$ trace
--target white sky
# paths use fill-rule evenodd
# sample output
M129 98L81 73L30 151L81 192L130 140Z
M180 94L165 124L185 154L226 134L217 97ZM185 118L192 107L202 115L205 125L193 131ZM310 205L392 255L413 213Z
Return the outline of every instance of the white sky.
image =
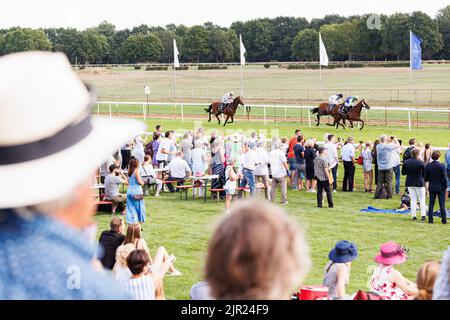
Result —
M15 26L28 27L74 27L81 29L97 25L104 20L114 23L118 29L136 26L143 23L151 26L164 25L171 23L188 25L201 24L207 21L226 27L230 26L231 22L239 20L243 21L263 17L275 17L281 15L310 18L320 18L327 14L338 14L346 16L354 14L375 13L391 14L395 12L409 12L420 10L434 18L438 10L450 4L449 0L305 0L223 0L219 1L214 0L104 0L2 0L0 8L0 28Z

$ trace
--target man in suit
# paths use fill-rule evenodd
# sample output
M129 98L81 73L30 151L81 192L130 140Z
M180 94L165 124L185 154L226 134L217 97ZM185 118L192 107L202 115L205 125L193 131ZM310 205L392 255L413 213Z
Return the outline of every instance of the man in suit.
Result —
M417 220L416 213L416 208L417 200L419 200L421 213L421 221L425 221L426 217L425 199L426 197L425 182L424 182L426 167L424 161L419 159L420 151L417 147L411 150L411 158L407 160L403 163L402 171L402 175L406 175L406 180L405 185L408 189L411 199L411 212L413 220Z
M439 159L441 155L439 151L435 150L431 155L432 163L427 164L426 168L425 181L428 182L429 200L429 211L428 215L429 223L433 223L433 211L436 197L438 197L442 221L443 225L447 223L446 219L445 202L445 192L447 185L447 179L445 169L445 165L440 163Z

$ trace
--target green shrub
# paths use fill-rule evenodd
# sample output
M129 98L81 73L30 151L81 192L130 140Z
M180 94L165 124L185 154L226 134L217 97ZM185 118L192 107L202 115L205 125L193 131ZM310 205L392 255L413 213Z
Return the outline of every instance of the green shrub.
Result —
M177 70L183 70L181 71L185 70L189 70L189 66L182 66L175 68ZM175 69L174 68L173 66L172 69Z
M168 69L168 67L166 66L147 66L146 69L146 71L167 71Z
M141 68L141 66L139 65L135 65L134 68L136 70L140 70Z
M198 70L221 70L228 69L228 66L214 65L199 65L198 68Z
M365 66L361 63L348 63L347 66L349 68L361 68Z
M288 64L288 69L319 69L319 64L290 64L289 66Z
M409 63L405 62L400 62L396 63L386 63L381 66L388 67L409 67L410 65Z
M271 67L271 64L267 63L265 63L264 65L264 69L265 68L267 69Z

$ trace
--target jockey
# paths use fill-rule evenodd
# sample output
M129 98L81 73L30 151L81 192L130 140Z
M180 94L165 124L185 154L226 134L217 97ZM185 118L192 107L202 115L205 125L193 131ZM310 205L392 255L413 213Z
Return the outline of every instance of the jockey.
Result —
M344 105L344 106L340 108L339 113L345 118L347 118L347 115L349 111L353 108L355 102L358 101L359 97L357 96L350 96L345 100Z
M329 97L328 101L330 106L330 109L334 108L337 104L338 105L342 103L343 94L342 93L338 93Z
M219 106L220 111L223 111L225 107L229 104L233 102L234 98L234 93L232 92L228 92L230 93L226 93L222 98L220 108Z

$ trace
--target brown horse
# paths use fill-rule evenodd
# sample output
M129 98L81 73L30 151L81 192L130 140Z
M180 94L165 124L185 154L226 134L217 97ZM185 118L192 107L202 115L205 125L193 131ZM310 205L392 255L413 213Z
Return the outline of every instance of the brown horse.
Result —
M342 105L343 104L337 105L335 105L330 111L329 108L330 104L327 102L323 102L317 107L310 111L314 114L317 114L317 122L316 126L320 126L320 117L323 116L329 115L329 116L333 117L334 121L333 124L326 123L330 126L335 126L335 124L337 129L340 124L345 130L345 126L338 121L342 118L341 117L339 113L339 109Z
M208 109L205 109L206 112L209 113L209 118L208 122L212 121L211 120L211 115L214 114L218 121L218 125L221 122L218 116L223 113L223 114L227 116L225 121L224 126L228 123L229 118L231 117L231 123L235 122L234 121L234 116L236 112L239 105L240 105L244 106L244 102L240 96L237 96L228 106L227 105L223 111L219 111L219 107L221 104L221 102L215 102L210 105Z
M365 123L361 118L361 113L363 108L365 108L369 111L370 107L366 101L363 98L357 105L351 108L347 115L347 118L343 118L341 114L339 114L339 118L338 121L342 120L345 126L345 122L347 119L350 123L350 128L354 128L353 123L354 121L363 123L360 129L361 131L364 127Z

